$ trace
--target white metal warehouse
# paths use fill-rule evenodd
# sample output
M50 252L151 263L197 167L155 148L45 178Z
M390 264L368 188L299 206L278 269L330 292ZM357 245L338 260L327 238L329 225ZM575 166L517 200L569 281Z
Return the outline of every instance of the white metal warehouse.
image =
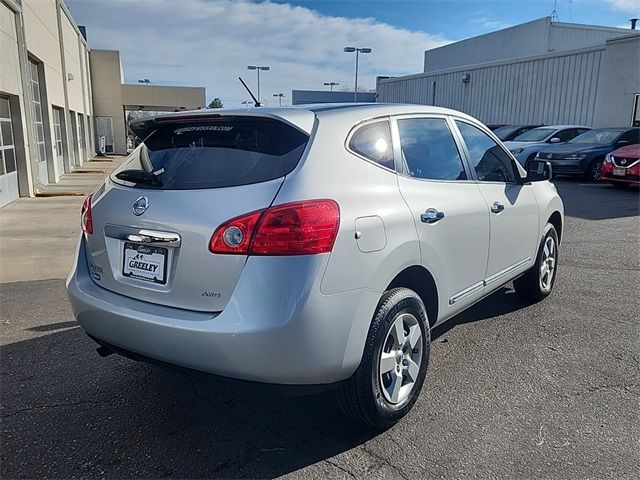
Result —
M426 51L424 61L424 73L394 78L379 77L377 84L377 102L414 103L447 107L465 112L488 124L520 124L533 123L556 124L583 124L595 126L617 126L640 125L640 108L638 104L640 93L640 31L625 29L554 22L548 17Z

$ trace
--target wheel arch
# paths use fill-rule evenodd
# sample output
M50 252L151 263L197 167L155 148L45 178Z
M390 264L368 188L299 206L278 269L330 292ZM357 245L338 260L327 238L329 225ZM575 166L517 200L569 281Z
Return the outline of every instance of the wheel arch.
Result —
M431 272L421 265L412 265L399 272L388 285L385 290L389 290L393 288L404 287L413 290L421 299L425 306L430 326L434 326L438 319L439 306L438 301L438 292L435 280Z
M562 239L562 233L563 225L562 216L560 212L556 210L556 211L553 212L549 218L547 223L551 223L554 227L558 235L558 241L560 242Z

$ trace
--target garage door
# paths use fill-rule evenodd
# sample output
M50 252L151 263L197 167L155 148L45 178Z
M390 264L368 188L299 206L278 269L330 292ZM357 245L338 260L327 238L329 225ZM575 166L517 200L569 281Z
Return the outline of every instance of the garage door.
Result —
M0 97L0 207L18 198L18 183L16 167L14 140L12 125L10 115L9 99L5 97Z

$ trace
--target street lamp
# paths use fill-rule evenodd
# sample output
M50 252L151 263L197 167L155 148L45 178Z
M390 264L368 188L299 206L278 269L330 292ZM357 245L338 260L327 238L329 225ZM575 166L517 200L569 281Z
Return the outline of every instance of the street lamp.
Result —
M324 82L324 86L330 86L330 90L333 91L333 86L336 86L341 85L337 82Z
M355 77L354 98L354 102L357 102L357 96L358 74L358 69L359 53L371 53L371 48L346 47L344 47L343 51L349 53L356 52L355 71Z
M282 99L284 96L284 94L282 93L276 93L278 94L273 94L274 97L278 97L279 103L280 108L282 105Z
M257 98L260 99L260 71L262 70L266 71L270 70L270 66L261 66L251 65L246 67L249 70L256 70L257 72Z

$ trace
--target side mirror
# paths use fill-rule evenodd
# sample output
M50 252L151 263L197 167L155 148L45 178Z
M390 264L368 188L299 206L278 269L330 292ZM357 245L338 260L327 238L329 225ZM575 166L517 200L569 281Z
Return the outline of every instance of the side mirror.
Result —
M550 162L535 160L529 162L527 169L527 176L525 180L527 182L533 182L551 180L553 174L552 170L552 166Z
M560 143L561 141L561 139L557 137L554 137L549 140L549 143Z

